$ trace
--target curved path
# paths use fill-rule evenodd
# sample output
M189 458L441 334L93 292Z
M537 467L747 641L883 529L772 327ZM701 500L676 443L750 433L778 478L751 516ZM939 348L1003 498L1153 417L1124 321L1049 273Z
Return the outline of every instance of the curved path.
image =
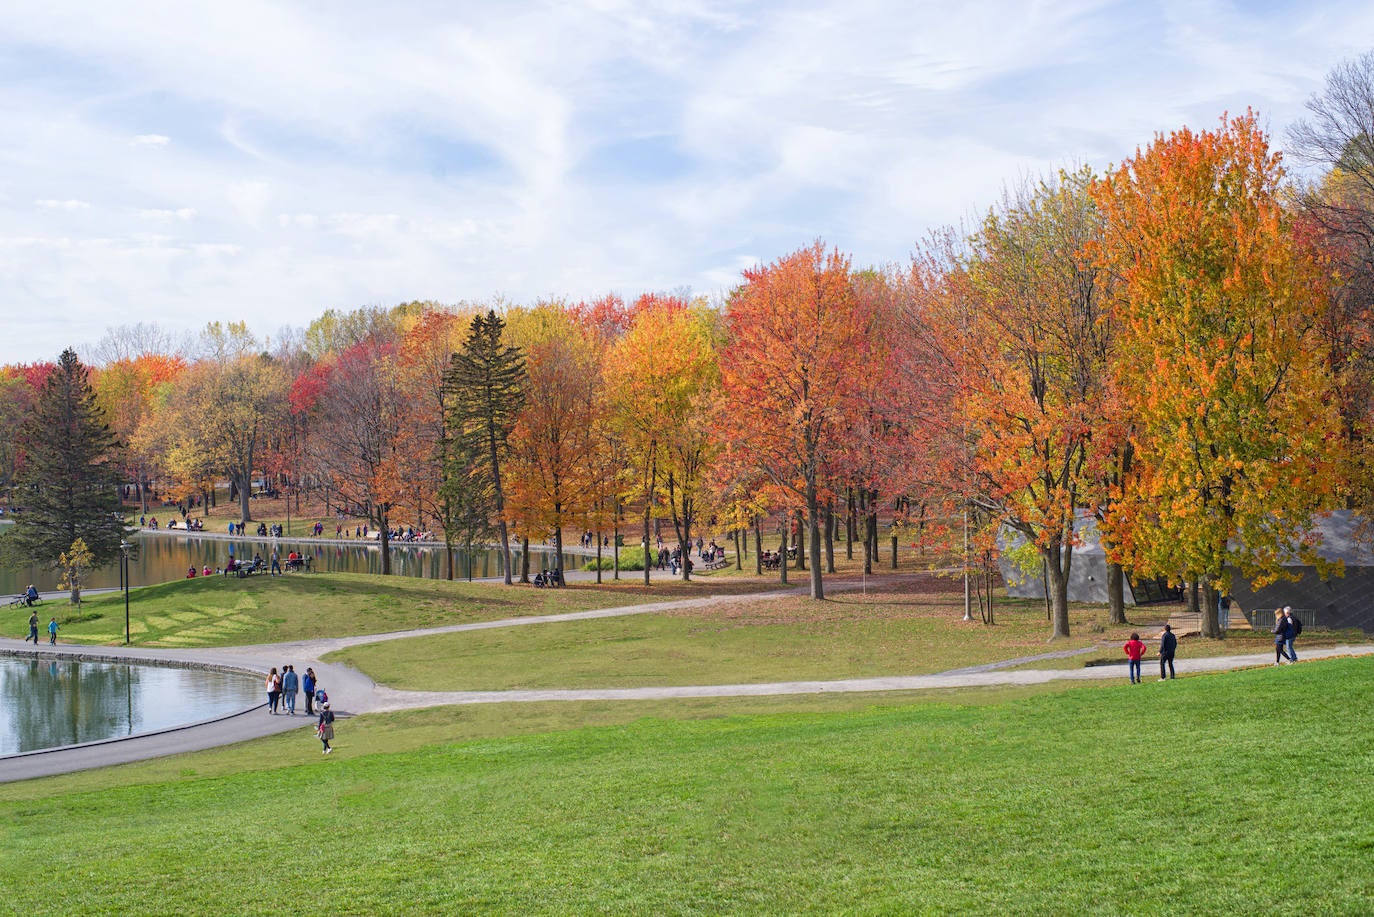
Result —
M339 714L346 715L461 704L607 700L651 700L685 698L906 691L1006 685L1034 685L1056 680L1120 679L1120 666L1104 666L1070 669L1005 669L1024 663L1094 652L1095 647L1049 653L933 674L836 680L653 687L440 692L400 690L381 685L349 666L321 662L323 656L345 647L438 634L653 613L739 601L742 596L728 595L550 615L530 616L387 633L264 645L202 649L175 649L41 644L37 647L12 639L0 639L0 654L12 656L157 663L240 671L261 678L271 667L291 663L299 672L313 666ZM193 751L313 726L311 717L267 714L264 705L216 720L143 735L0 757L0 783ZM1220 671L1271 664L1268 653L1179 660L1187 673ZM1374 654L1374 644L1305 650L1303 659ZM758 601L796 594L798 590L786 589L746 596Z

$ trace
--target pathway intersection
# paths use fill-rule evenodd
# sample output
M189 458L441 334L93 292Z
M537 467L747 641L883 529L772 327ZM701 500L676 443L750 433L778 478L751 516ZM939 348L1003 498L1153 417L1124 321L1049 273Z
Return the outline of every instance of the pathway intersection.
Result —
M15 639L0 639L0 654L24 658L59 658L109 662L146 662L245 672L260 678L271 668L288 662L301 672L313 666L337 711L345 715L467 704L599 701L634 701L691 698L911 691L1014 685L1035 685L1057 680L1121 679L1119 666L1098 666L1063 669L1013 669L1023 664L1096 652L1098 647L1053 652L932 674L833 680L652 687L441 692L400 690L381 685L349 666L321 661L325 655L352 646L448 633L646 614L739 601L743 596L725 595L549 615L528 616L387 633L251 646L200 649L28 644ZM312 717L265 714L265 704L224 718L154 733L0 757L0 782L20 780L210 748L297 729L314 729ZM1188 673L1214 672L1264 665L1272 661L1266 653L1181 660ZM1374 654L1374 644L1306 649L1304 660ZM752 594L746 598L759 601L796 595L799 588Z

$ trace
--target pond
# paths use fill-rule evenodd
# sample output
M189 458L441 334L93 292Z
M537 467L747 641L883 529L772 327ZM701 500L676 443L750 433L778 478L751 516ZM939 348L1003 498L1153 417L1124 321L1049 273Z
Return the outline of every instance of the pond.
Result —
M0 656L0 696L3 700L3 712L0 716L0 756L47 748L146 733L229 715L266 701L261 681L254 676L198 669L16 656Z
M130 540L137 545L136 556L130 558L130 581L133 586L148 585L184 578L190 565L201 571L208 565L212 571L225 565L232 549L235 558L250 560L256 552L268 559L274 543L283 559L292 549L311 558L311 570L381 574L381 549L375 542L356 539L278 540L239 538L207 533L201 535L136 533ZM392 570L398 575L443 579L447 570L442 544L392 543ZM17 594L32 582L40 592L56 591L58 577L53 571L32 567L0 569L0 596ZM501 576L500 551L481 549L471 556L472 576L480 578ZM120 566L116 563L88 575L85 588L116 588L120 586ZM531 570L536 572L550 565L552 549L531 547ZM455 578L467 578L469 557L455 549ZM578 564L581 559L565 555L567 566ZM517 549L514 564L519 570L519 553Z

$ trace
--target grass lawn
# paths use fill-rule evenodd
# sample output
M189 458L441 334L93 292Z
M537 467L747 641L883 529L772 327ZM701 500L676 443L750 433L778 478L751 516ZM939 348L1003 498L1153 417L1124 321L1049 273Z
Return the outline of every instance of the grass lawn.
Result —
M652 587L626 582L605 585L577 584L558 590L367 574L323 573L229 578L218 576L180 580L130 591L131 638L135 645L189 647L253 644L384 632L527 615L542 615L711 595L726 591L775 589L774 583L655 583ZM87 596L79 610L60 601L51 606L61 625L60 639L65 642L100 644L124 643L125 603L120 592ZM9 632L27 634L27 608L14 613Z
M924 913L1111 914L1280 912L1364 914L1374 893L1371 752L1364 712L1374 703L1374 661L1367 657L1193 678L1167 684L1094 686L976 705L893 702L860 710L733 715L703 721L645 717L628 723L434 745L396 753L350 754L351 732L376 728L360 721L342 721L337 756L294 750L238 774L76 790L46 780L23 786L0 818L7 869L0 870L0 893L15 913L219 914L312 911L323 913Z
M1052 643L1041 602L1002 602L994 626L963 621L961 585L948 579L908 574L899 581L870 587L867 593L834 591L823 604L799 596L758 601L745 598L729 604L626 617L445 634L353 647L329 657L344 662L393 687L427 690L614 687L756 682L936 673L955 668L1054 651L1102 645L1102 656L1115 632L1089 632L1088 624L1105 615L1099 607L1075 607L1071 613L1073 638ZM1072 668L1082 662L1057 659L1047 664Z

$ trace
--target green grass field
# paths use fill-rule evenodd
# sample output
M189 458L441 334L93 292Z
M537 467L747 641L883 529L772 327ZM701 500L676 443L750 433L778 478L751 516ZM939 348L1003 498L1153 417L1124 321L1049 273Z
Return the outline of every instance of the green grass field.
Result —
M598 586L579 584L555 590L391 576L334 573L237 578L213 577L175 581L130 591L130 635L135 645L193 647L268 643L385 632L526 615L544 615L647 602L700 597L722 592L722 584L665 582L648 588L628 582ZM122 593L107 593L86 597L79 609L60 601L47 604L42 614L58 616L62 642L105 644L123 643L125 634L125 602ZM27 633L28 609L16 609L10 617L9 632L16 637ZM772 583L755 583L755 590L774 588Z
M1083 634L1047 647L1044 614L1037 606L1004 608L996 628L962 620L962 606L949 594L929 591L932 583L919 581L866 594L838 593L823 604L801 598L740 599L728 604L619 618L472 631L384 642L350 648L330 656L366 672L376 680L395 687L426 690L501 690L523 688L619 687L850 678L903 674L923 674L1055 650L1096 646L1101 635ZM1095 610L1075 609L1075 623L1082 624ZM1074 667L1074 661L1058 660L1060 667Z
M631 706L622 723L443 742L390 753L375 751L378 730L433 730L454 711L426 711L341 721L338 754L324 759L309 735L280 736L237 750L238 771L213 777L186 772L215 753L186 756L176 777L140 779L157 762L6 787L0 889L10 912L184 914L296 912L363 914L458 913L934 913L1101 914L1366 913L1374 892L1372 751L1365 712L1374 702L1374 660L1361 658L1185 679L1167 684L1092 686L963 704L866 699L862 709L817 708L752 714L723 703L716 718L683 720Z

